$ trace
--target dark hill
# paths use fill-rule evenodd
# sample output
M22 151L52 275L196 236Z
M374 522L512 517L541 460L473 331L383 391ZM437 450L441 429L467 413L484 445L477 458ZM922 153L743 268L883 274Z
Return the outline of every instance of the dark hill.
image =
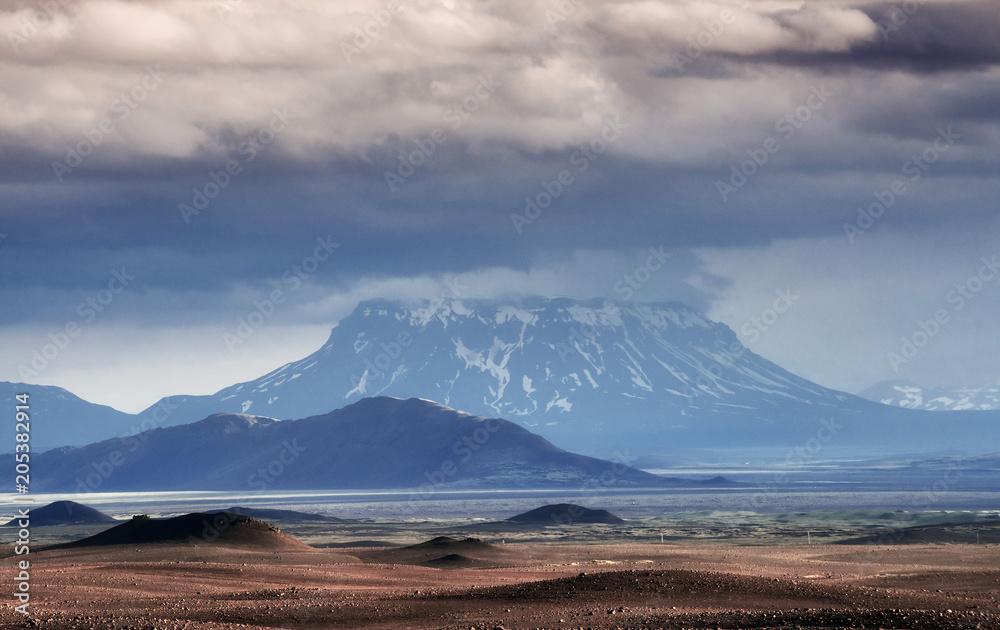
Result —
M62 545L59 547L80 547L118 545L135 545L165 543L215 544L263 549L311 549L307 545L284 533L272 525L243 515L227 513L193 513L167 519L153 519L145 515L135 516L129 521L90 537Z
M301 420L283 421L239 414L216 414L194 424L149 430L125 441L114 439L76 449L62 449L41 454L34 461L34 491L72 491L94 471L95 462L109 473L100 479L100 491L343 489L410 488L414 501L441 487L494 488L690 486L695 482L658 476L625 465L567 452L517 424L502 419L474 416L424 399L367 398L339 410Z
M114 518L88 506L72 501L55 501L43 507L29 509L30 526L73 525L111 523L118 523ZM19 518L15 518L5 524L7 526L17 525Z
M509 561L510 552L475 538L460 539L447 536L441 536L425 542L396 549L384 549L355 553L357 557L367 562L410 564L444 569L470 567L484 568L500 566Z
M916 526L894 529L887 529L840 541L840 544L853 544L876 545L944 543L984 544L1000 544L1000 525L985 523L943 523L941 524Z
M721 476L716 476L702 482L700 482L704 485L709 486L725 486L729 487L736 486L740 486L741 484L725 477L720 475Z
M444 550L452 551L476 549L493 549L493 546L477 538L470 537L463 539L458 539L447 536L440 536L425 542L405 547L402 549L411 550L433 550L438 553Z
M439 558L431 559L421 564L432 568L447 569L470 568L485 568L493 565L488 562L453 553Z
M621 524L626 522L619 517L605 510L596 510L573 504L558 504L546 505L509 518L507 521L522 524L546 525L584 523Z
M335 522L345 522L344 519L330 517L323 515L290 510L271 508L258 508L234 506L220 512L225 512L247 516L261 520L274 520L290 522L312 521Z

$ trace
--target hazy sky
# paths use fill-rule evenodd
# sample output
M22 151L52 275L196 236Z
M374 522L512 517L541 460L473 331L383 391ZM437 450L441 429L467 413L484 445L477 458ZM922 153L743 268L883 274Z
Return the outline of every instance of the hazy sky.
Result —
M823 385L855 392L885 377L929 385L975 385L1000 381L1000 217L1000 6L994 1L913 0L901 3L803 0L554 1L155 1L5 2L0 18L0 379L60 385L90 400L133 412L168 394L212 392L311 353L360 299L554 295L684 301L733 327L751 349ZM224 336L259 307L267 316L245 343L228 349ZM667 262L647 269L653 249Z

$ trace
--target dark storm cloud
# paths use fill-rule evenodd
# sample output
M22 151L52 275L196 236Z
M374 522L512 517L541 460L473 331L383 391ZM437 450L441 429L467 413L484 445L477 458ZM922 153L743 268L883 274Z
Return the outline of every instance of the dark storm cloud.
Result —
M879 26L881 36L873 43L859 46L855 56L861 64L897 66L916 72L933 72L984 67L1000 63L1000 5L985 0L941 4L923 3L893 3L863 8Z
M398 13L366 44L356 36L380 7L373 3L302 3L276 13L265 3L246 2L224 16L193 3L84 2L68 6L32 38L0 51L5 74L0 99L32 102L31 110L13 109L0 118L0 231L12 235L0 247L4 287L69 291L94 284L116 264L134 265L141 273L143 290L211 292L265 284L307 254L313 240L328 235L344 244L334 264L321 266L315 278L335 289L372 277L459 272L498 267L526 272L548 254L564 261L580 249L632 251L657 244L672 248L760 246L774 239L837 235L858 206L949 124L962 133L961 143L922 180L942 182L961 176L974 188L987 192L995 158L976 140L995 125L996 90L978 75L997 59L997 8L989 3L920 3L910 16L902 6L843 3L692 2L619 2L565 5L555 12L534 2L415 4ZM717 186L771 137L781 146L731 198L721 199ZM519 225L514 215L526 215L565 172L573 177L535 218ZM981 216L988 206L982 193L962 203L955 224ZM0 27L16 34L27 10L0 12ZM907 220L933 221L935 209L913 198ZM821 86L835 94L819 109L801 109ZM775 124L804 110L808 116L786 137ZM878 30L896 11L907 17L896 31ZM33 307L8 308L6 322L26 318ZM601 137L616 119L623 128L610 143ZM940 199L947 186L922 192L921 199Z
M850 46L835 50L819 48L783 48L759 51L706 49L702 64L690 64L696 76L709 78L737 76L743 72L742 65L748 63L808 68L832 74L841 74L858 68L879 71L901 71L913 73L933 73L951 71L981 70L1000 63L1000 5L984 0L935 4L913 0L905 3L882 3L857 6L874 23L876 30L873 37L855 40ZM675 64L667 64L656 72L663 76L676 76L681 73ZM774 17L779 24L789 12L779 12Z
M1000 5L984 0L935 4L914 0L903 3L883 3L858 7L876 24L876 37L855 42L846 50L789 50L771 51L760 54L718 53L724 59L799 67L810 67L824 72L841 73L860 68L881 71L899 70L914 73L931 73L983 69L1000 63Z

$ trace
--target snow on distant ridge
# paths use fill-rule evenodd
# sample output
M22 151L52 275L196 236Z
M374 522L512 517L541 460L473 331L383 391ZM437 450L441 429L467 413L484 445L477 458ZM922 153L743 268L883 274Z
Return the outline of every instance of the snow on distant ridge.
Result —
M859 393L861 397L888 405L911 409L927 410L931 411L994 410L1000 409L1000 385L988 387L939 388L926 388L910 383L899 381L881 381Z

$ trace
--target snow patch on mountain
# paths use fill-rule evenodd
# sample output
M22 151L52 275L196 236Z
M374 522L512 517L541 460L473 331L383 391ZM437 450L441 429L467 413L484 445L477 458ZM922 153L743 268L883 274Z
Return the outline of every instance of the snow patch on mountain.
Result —
M525 374L522 378L522 387L526 394L533 393L538 390L532 387L532 379Z

